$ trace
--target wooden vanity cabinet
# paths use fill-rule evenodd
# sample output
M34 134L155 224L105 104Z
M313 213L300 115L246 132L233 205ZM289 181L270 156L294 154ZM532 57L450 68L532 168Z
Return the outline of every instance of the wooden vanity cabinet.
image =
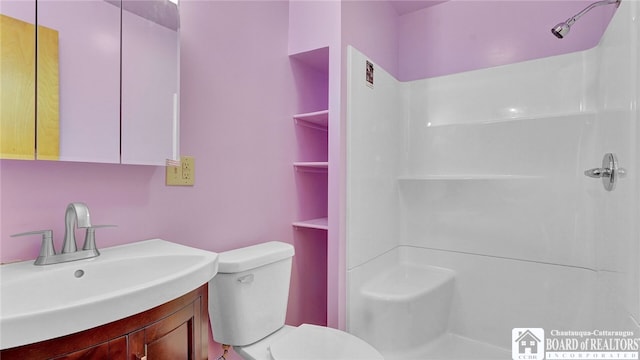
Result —
M199 288L174 300L144 312L101 326L81 332L54 339L0 351L1 360L21 359L38 360L42 359L61 360L107 360L140 360L146 355L148 360L202 360L208 358L208 330L207 283Z

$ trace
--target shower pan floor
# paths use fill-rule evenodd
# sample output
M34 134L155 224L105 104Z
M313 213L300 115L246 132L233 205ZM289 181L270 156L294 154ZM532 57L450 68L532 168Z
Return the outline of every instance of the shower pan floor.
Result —
M433 341L418 348L403 352L383 353L385 360L469 360L482 360L510 359L512 351L470 339L450 333L446 333Z

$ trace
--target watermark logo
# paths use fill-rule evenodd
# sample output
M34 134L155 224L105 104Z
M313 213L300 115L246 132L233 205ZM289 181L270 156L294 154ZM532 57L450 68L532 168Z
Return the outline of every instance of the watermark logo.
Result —
M545 358L545 338L544 329L540 328L514 328L512 331L512 356L513 360L541 360Z
M640 359L640 338L636 337L633 331L605 330L596 329L592 330L560 330L554 329L547 332L545 337L545 330L541 328L513 328L512 333L512 360L530 360L579 359Z

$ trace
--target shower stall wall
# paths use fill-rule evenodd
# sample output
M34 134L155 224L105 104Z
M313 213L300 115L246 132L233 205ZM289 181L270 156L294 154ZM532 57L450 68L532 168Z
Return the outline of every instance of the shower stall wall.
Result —
M640 236L637 224L640 211L637 146L639 113L639 2L623 1L600 44L591 50L458 74L402 83L353 47L348 50L347 159L347 329L380 349L388 359L463 358L508 358L512 348L512 328L542 328L546 330L630 329L640 336L637 322L640 317ZM615 153L624 172L613 192L606 191L600 180L584 176L584 170L600 166L604 153ZM373 67L373 85L366 80L368 61Z

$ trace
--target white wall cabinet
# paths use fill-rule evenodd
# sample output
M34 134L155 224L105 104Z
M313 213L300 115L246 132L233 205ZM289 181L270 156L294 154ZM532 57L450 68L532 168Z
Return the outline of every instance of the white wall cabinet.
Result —
M119 163L120 146L120 8L104 1L81 1L37 0L37 24L49 28L57 30L59 35L59 110L60 132L60 153L59 160L107 163ZM38 40L38 47L42 46Z
M106 163L164 165L166 160L178 158L179 17L177 5L169 1L101 0L68 1L64 0L39 0L31 2L8 0L6 6L3 1L3 14L54 31L57 36L57 61L54 65L57 71L55 91L42 92L43 84L38 80L36 88L38 106L33 121L38 127L45 115L53 114L57 119L59 135L32 125L32 130L26 130L24 138L31 138L21 156L6 156L4 149L2 157L18 159L38 159ZM44 147L32 139L45 139L50 135L56 139L56 156L44 156ZM34 97L21 96L5 103L24 102L24 108L33 108ZM16 85L8 81L2 81L3 94L16 93L9 90ZM44 37L38 37L36 42L37 54L44 53ZM1 121L4 127L16 120L3 112ZM47 97L55 105L42 108L39 101ZM43 63L38 54L37 67Z
M122 78L121 163L127 164L165 165L166 159L178 159L179 70L179 19L177 6L169 1L141 2L137 0L122 0Z

